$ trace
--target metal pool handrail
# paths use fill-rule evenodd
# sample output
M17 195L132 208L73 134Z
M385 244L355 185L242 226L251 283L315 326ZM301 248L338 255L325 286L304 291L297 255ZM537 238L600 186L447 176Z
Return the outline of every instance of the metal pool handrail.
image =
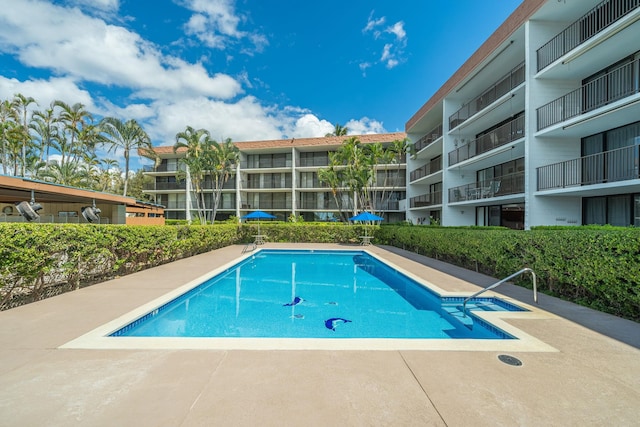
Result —
M475 293L464 300L463 305L463 314L466 318L466 305L469 300L476 297L481 294L489 290L493 289L515 277L527 272L531 273L533 281L533 292L534 302L538 303L537 296L537 280L535 272L529 268L523 268L517 272L487 287Z

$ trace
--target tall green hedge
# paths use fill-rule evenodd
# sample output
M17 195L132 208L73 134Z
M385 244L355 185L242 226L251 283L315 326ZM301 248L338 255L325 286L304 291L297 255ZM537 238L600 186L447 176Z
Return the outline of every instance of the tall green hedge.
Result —
M504 229L431 227L383 226L376 233L376 242L402 248L499 278L506 277L524 267L532 268L539 278L540 289L551 294L603 311L638 321L640 317L640 228L597 227L536 228L530 231L519 231Z
M260 222L260 233L266 236L267 240L271 242L312 243L335 243L354 244L360 241L360 237L365 231L365 226L361 225L349 225L341 223L286 223ZM249 242L253 240L253 235L257 234L258 230L258 226L257 222L244 223L239 229L241 242ZM376 228L368 225L368 232L373 232Z
M607 227L540 228L529 231L518 231L499 228L477 227L463 228L387 225L367 228L367 232L375 235L374 243L391 245L500 278L505 277L526 266L531 268L537 273L541 290L599 310L640 321L640 229ZM233 244L251 242L258 229L256 221L241 226L223 223L212 226L125 226L0 223L0 309L12 307L11 299L23 295L26 302L47 296L52 284L64 284L68 290L111 277L128 273ZM335 223L276 223L260 222L260 229L269 242L306 242L355 244L365 232L364 226ZM528 287L529 280L521 282Z
M157 226L141 226L49 224L2 223L0 227L0 284L0 309L39 299L50 294L50 285L65 285L68 290L111 277L125 274L236 243L238 238L236 225L222 225L214 227L190 226L165 227Z

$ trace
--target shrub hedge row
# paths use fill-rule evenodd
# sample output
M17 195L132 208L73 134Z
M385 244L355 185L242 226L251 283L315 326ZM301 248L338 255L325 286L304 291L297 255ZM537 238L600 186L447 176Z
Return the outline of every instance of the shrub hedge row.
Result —
M508 276L524 267L532 268L539 278L538 287L545 292L602 311L635 320L640 322L640 228L599 227L542 227L527 231L490 228L471 228L383 226L376 233L376 243L391 245L500 278ZM522 281L523 285L530 286L530 280L525 277Z
M541 290L596 309L638 321L640 317L640 228L595 227L539 228L529 231L518 231L499 228L477 227L465 228L386 225L381 227L370 227L366 232L375 234L375 243L391 245L500 278L505 277L524 267L531 267L538 276ZM222 223L212 226L105 226L61 224L0 224L0 309L39 299L48 295L45 291L55 285L65 284L70 289L237 243L250 243L258 232L258 224L253 222L245 225ZM338 223L284 223L262 222L259 228L269 242L357 243L366 230L363 225L350 226ZM523 284L529 286L527 279Z
M190 226L163 227L141 226L95 225L2 223L0 227L0 305L1 310L58 293L50 290L61 286L68 290L139 270L229 245L237 242L237 227L232 225L222 225L214 227Z

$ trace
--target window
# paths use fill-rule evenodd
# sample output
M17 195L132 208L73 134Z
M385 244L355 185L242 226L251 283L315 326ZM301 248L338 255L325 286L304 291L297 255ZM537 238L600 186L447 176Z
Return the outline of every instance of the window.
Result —
M600 225L609 224L615 226L621 226L640 225L640 194L625 194L621 195L617 195L587 198L583 198L583 224L596 224Z
M321 152L319 153L312 153L313 155L313 166L327 166L329 163L328 152Z
M582 184L586 185L604 182L611 182L638 178L640 158L639 148L640 144L640 121L631 124L586 137L582 139Z

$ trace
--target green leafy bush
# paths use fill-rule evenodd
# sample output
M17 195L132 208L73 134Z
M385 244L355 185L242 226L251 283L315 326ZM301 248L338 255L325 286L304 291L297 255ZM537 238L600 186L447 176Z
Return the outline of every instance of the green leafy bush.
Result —
M506 277L526 266L537 272L539 288L548 293L603 311L634 320L640 320L640 228L601 227L538 227L530 231L519 231L496 228L410 227L383 226L376 233L376 243L395 246L499 278ZM526 277L521 283L529 287L530 281Z
M640 228L594 227L537 227L530 231L518 231L497 227L454 227L391 225L378 226L350 225L335 223L278 222L266 221L260 223L260 230L268 242L357 244L364 232L375 235L374 243L391 245L500 278L505 277L525 267L531 267L539 277L539 287L543 291L602 311L640 321ZM218 222L213 225L138 226L5 223L0 224L0 309L50 296L52 288L70 290L115 276L133 272L236 243L251 243L258 232L258 222L241 224ZM526 277L520 284L531 286Z
M51 287L63 286L67 291L118 275L126 274L157 265L229 245L237 242L237 229L236 225L204 226L141 226L5 223L0 225L0 234L3 238L0 245L0 308L7 308L51 295Z

